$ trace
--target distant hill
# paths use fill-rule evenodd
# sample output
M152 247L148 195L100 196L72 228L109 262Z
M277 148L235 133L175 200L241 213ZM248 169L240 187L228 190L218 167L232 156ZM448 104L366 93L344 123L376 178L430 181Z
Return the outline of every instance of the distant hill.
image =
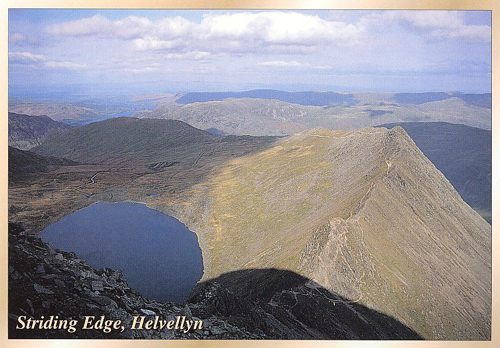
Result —
M361 101L360 95L367 93L344 93L323 91L290 92L266 89L258 89L256 90L237 92L193 92L184 94L177 99L175 103L182 104L186 104L198 102L221 101L230 98L244 98L267 99L273 99L296 104L318 106L358 105ZM421 104L434 101L439 101L455 97L462 99L470 105L491 109L491 93L479 94L467 94L456 92L426 92L424 93L372 93L380 96L388 102L393 102L403 104Z
M9 99L9 112L31 115L46 115L55 120L77 126L114 117L131 116L136 112L138 117L152 109L167 104L177 106L221 102L228 100L239 100L252 99L278 102L295 105L295 107L318 107L326 110L312 111L308 110L306 118L319 115L318 122L310 121L310 128L326 126L321 119L327 116L340 115L345 119L335 122L330 119L330 124L345 130L348 125L354 128L380 124L380 116L386 113L395 115L391 118L382 118L382 123L409 121L441 121L454 122L453 118L460 118L462 123L491 130L491 94L468 94L453 92L406 93L362 92L353 93L326 91L311 91L293 92L265 89L257 89L243 92L194 92L174 94L157 94L130 96L121 96L105 98L89 98L65 103L58 99L46 102L15 99ZM363 115L372 117L352 126L349 120L356 113L364 113L353 118L359 119ZM291 134L285 129L271 130L272 135ZM444 105L447 110L441 113L440 108L434 109L431 105ZM287 117L278 112L275 117L282 119ZM235 134L257 134L245 132L239 133L237 129ZM488 120L484 119L483 115L489 115ZM204 128L218 128L213 125ZM148 112L153 116L157 112ZM220 129L227 133L228 130ZM458 99L459 103L453 102Z
M216 128L207 128L209 129L205 129L205 131L213 135L218 136L223 136L228 135L225 132L221 131Z
M100 119L102 116L92 109L87 107L77 106L70 104L63 104L34 102L32 103L25 103L9 104L9 112L26 114L35 116L48 115L54 120L74 125L78 124L85 121Z
M397 123L382 125L382 127L392 128L396 126L402 126L419 148L446 177L466 202L477 211L490 223L492 211L492 135L491 131L455 124L439 122L419 122L417 123Z
M34 149L35 152L52 156L69 158L73 160L94 164L107 163L126 163L132 160L133 163L144 162L149 158L154 159L162 159L161 154L168 150L184 147L193 144L208 144L214 136L179 121L167 120L140 120L126 117L122 117L93 123L70 130L63 135L56 134L49 138L47 142Z
M491 110L472 105L457 97L452 97L441 100L422 103L409 103L399 104L390 100L391 95L367 93L357 95L358 101L355 105L339 105L326 107L293 103L272 99L242 98L230 98L219 101L198 102L186 104L168 103L157 107L151 111L135 112L134 117L145 118L174 119L183 121L195 127L202 129L215 128L226 134L247 135L288 135L308 129L321 127L326 128L347 130L390 123L403 122L447 122L467 125L491 130Z
M193 92L184 94L184 95L176 100L176 103L181 104L187 104L197 102L220 101L229 98L245 98L268 99L272 99L303 105L325 106L336 105L348 105L353 103L353 94L332 92L315 92L311 91L303 92L288 92L276 90L261 89L242 92Z
M15 147L19 149L26 150L41 144L49 134L66 130L72 127L68 125L54 120L47 116L32 116L23 114L19 114L8 112L8 140L9 146Z
M29 151L22 150L9 146L8 151L8 170L9 182L16 182L24 180L37 174L47 172L59 166L70 165L74 165L79 164L74 161L59 158L43 156Z
M173 165L191 165L199 162L203 163L210 154L216 156L224 156L238 153L242 154L260 144L272 143L274 138L255 138L231 136L225 137L219 137L191 126L183 122L175 120L151 119L140 119L129 117L120 117L90 124L69 130L63 134L55 134L47 139L42 145L32 150L44 155L68 158L79 162L93 164L108 164L132 167L140 165L161 168L168 164ZM214 154L215 148L219 150Z
M491 93L479 94L466 94L455 92L451 93L439 92L428 92L426 93L396 93L393 98L395 102L405 104L421 104L434 101L439 101L455 97L463 100L469 105L477 106L479 107L491 109L492 97Z

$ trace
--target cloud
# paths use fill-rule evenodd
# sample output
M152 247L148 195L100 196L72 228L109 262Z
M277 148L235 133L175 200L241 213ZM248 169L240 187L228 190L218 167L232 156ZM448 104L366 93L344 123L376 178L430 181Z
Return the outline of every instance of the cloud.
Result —
M47 27L47 30L50 34L64 36L74 36L99 35L109 37L125 38L128 39L141 37L145 35L153 29L153 23L147 18L133 16L129 16L116 21L112 21L100 15L96 15L89 18L84 18L53 25Z
M9 61L20 63L30 63L43 61L47 58L45 56L37 54L33 54L29 52L9 52Z
M330 65L320 65L318 66L312 66L313 69L324 70L329 70L334 68Z
M140 39L133 39L133 44L135 49L140 51L161 50L168 50L180 46L181 42L177 40L160 40L152 38Z
M445 38L453 39L457 39L478 40L485 42L491 42L491 27L488 26L466 25L458 27L454 30L442 29L436 29L432 31L432 35Z
M88 68L86 64L82 64L66 61L56 61L48 60L46 56L38 54L34 54L29 52L9 52L9 63L31 64L32 67L38 67L42 66L50 68L76 69Z
M118 20L112 21L100 15L62 23L47 27L49 34L61 36L74 36L95 35L120 39L131 40L134 48L141 51L156 51L160 50L169 51L185 51L192 50L216 52L225 51L253 51L261 49L281 49L300 50L304 47L319 47L323 45L335 45L350 44L356 41L362 29L353 24L324 20L317 16L294 12L273 11L256 13L240 12L232 12L225 14L205 15L199 24L182 17L168 17L153 21L146 18L131 16Z
M96 34L101 33L108 32L112 23L111 21L104 17L100 15L96 15L89 18L84 18L59 24L52 25L48 27L48 32L55 35L59 35L76 36Z
M154 23L154 29L159 36L166 38L171 38L184 36L188 35L196 30L197 24L194 23L185 18L177 16L178 17L168 17L161 19Z
M266 61L268 62L264 62L257 64L261 66L272 67L300 67L307 66L307 64L303 64L296 61Z
M326 70L333 69L333 67L329 65L312 65L308 63L301 63L295 60L291 61L284 61L281 60L277 61L268 61L259 63L256 65L260 66L276 68L308 68L320 70Z
M491 41L491 27L484 25L467 25L465 24L461 13L454 11L402 11L396 16L412 24L414 27L430 31L431 35L449 39L465 39L487 41Z
M26 36L20 33L14 33L9 36L9 43L13 44L26 40Z
M160 68L156 67L152 67L148 66L149 67L135 68L127 68L122 70L122 72L129 72L135 74L140 74L154 72L160 71Z
M200 25L205 38L235 38L241 40L256 40L268 44L293 44L316 45L323 43L333 44L348 43L357 38L361 29L352 24L324 20L317 16L294 12L287 12L274 11L270 12L250 13L243 12L220 15L211 15L205 16Z
M61 61L63 62L53 61L48 61L44 63L44 66L51 68L58 68L75 70L88 68L86 64L82 64L71 62L67 62Z
M447 39L462 39L474 41L487 42L491 42L491 27L487 25L474 25L466 24L464 18L464 13L456 11L437 11L433 10L423 11L407 11L398 10L394 11L388 11L381 14L375 14L361 20L360 22L366 25L386 25L388 21L393 21L405 23L414 29L429 33L433 37Z
M213 57L212 53L207 52L193 51L189 51L185 53L169 53L165 55L165 58L168 59L190 60L204 60Z

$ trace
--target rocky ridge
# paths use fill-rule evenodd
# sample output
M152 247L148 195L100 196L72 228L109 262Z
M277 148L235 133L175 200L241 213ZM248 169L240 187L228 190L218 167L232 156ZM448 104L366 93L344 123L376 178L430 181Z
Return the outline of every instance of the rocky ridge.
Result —
M476 212L465 203L449 182L422 153L400 126L390 130L367 128L347 132L322 129L309 130L281 140L273 147L259 153L233 159L213 173L207 183L197 185L198 194L192 201L177 206L175 216L198 235L203 255L205 272L204 279L216 278L233 270L273 267L287 269L310 279L333 292L385 313L406 324L427 339L489 339L491 327L491 226Z

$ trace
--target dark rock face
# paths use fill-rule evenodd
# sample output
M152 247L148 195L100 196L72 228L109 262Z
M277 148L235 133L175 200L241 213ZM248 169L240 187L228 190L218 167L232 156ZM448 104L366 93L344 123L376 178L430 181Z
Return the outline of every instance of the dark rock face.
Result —
M9 145L22 150L27 150L41 144L46 139L49 134L61 132L72 127L64 123L55 121L47 116L33 116L13 113L9 112L8 116L9 136L9 140L8 138Z
M155 339L420 339L417 334L399 322L383 314L355 303L332 293L313 282L292 272L274 269L256 270L244 270L225 274L218 278L199 284L185 304L161 303L146 298L129 287L119 270L104 269L94 270L74 254L59 251L37 237L26 234L22 225L9 222L9 338L132 338ZM134 320L174 320L178 317L196 321L202 320L202 326L195 329L131 329ZM30 319L35 319L76 321L76 329L73 333L66 329L15 329ZM85 317L95 316L94 322L103 317L107 320L121 320L125 330L112 329L107 333L101 329L82 330Z

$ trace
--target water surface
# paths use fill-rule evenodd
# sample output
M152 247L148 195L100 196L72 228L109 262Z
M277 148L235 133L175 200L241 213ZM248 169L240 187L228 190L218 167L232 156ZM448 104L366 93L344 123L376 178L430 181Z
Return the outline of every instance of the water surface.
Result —
M65 251L72 251L94 268L108 267L115 269L121 269L130 286L147 297L161 301L181 302L185 299L201 277L203 272L202 256L196 235L174 218L150 208L143 204L124 202L120 203L96 203L67 216L43 230L40 235L42 239Z

